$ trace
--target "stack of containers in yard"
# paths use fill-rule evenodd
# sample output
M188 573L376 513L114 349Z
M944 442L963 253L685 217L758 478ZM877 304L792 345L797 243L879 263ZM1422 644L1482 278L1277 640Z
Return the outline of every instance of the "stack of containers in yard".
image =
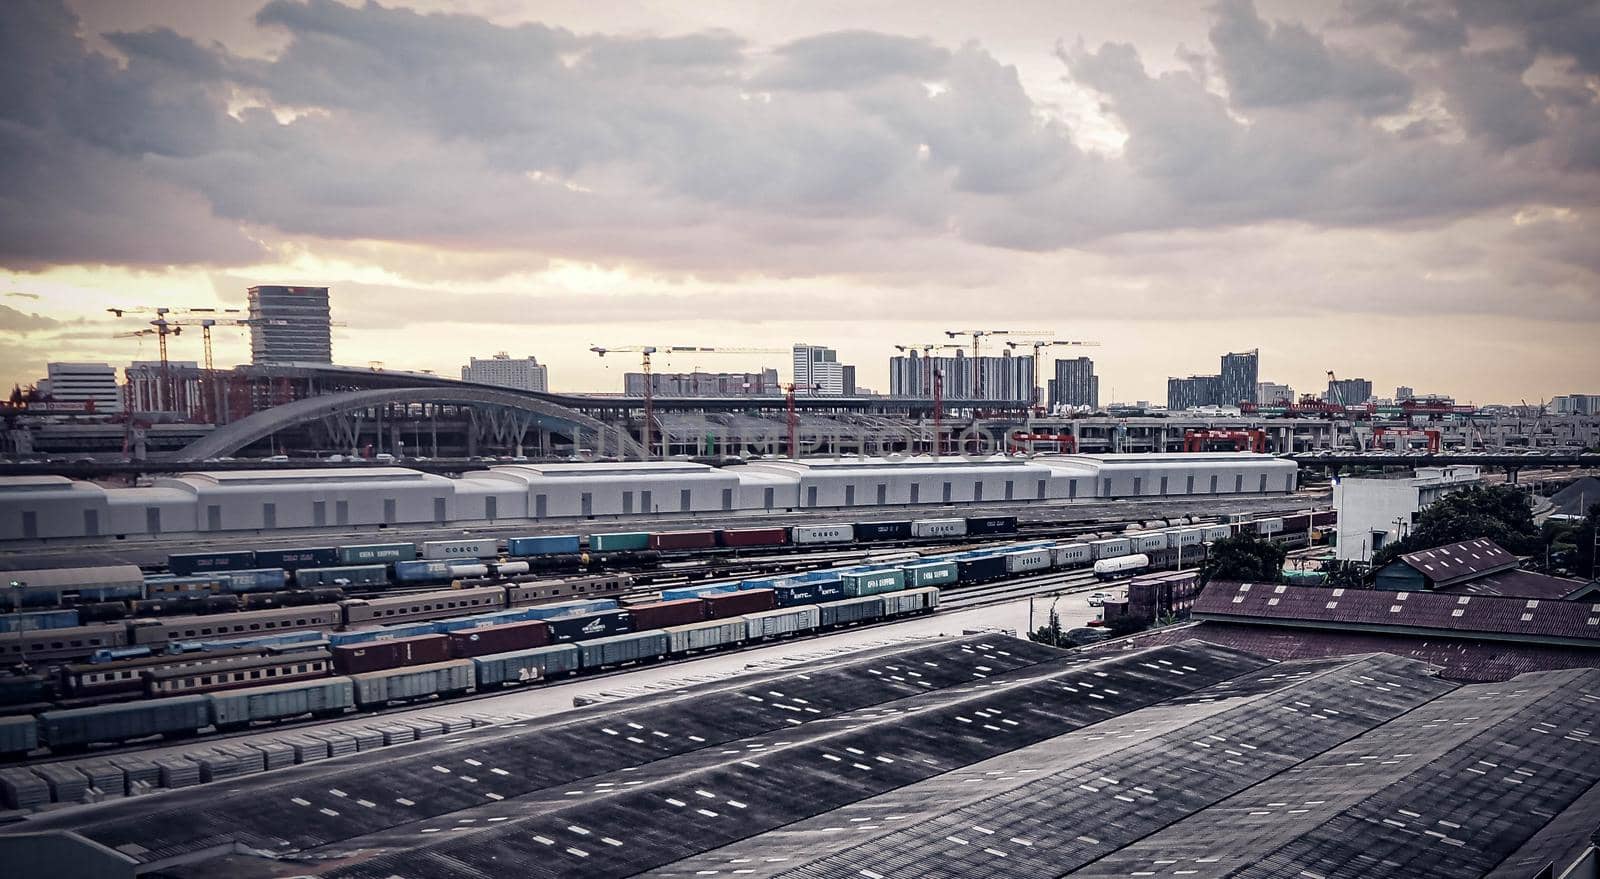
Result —
M344 546L338 548L339 560L344 565L354 565L414 560L417 556L416 546L410 543L391 543L366 545Z
M784 545L788 543L788 532L784 527L760 528L725 529L720 532L722 545L728 547L751 547Z
M580 535L552 535L548 536L528 536L507 538L507 555L512 556L563 555L577 555L580 551Z
M614 599L579 599L535 605L516 609L515 613L519 619L543 619L580 613L591 613L618 609L618 602Z
M302 568L295 571L296 584L301 587L308 587L334 584L346 580L350 585L373 586L388 584L388 574L387 567L383 565L355 565L320 568ZM401 562L396 564L397 570L401 564L415 564L415 562Z
M350 676L354 686L356 704L363 706L379 705L389 702L462 692L472 688L475 679L473 663L469 660L454 660L426 665L369 672Z
M814 630L820 626L820 611L814 605L751 613L743 615L746 626L746 640L758 640L786 636Z
M337 645L332 647L333 664L337 673L347 675L420 664L439 662L449 658L449 641L445 635L431 634L416 637L379 640L357 644Z
M1088 543L1069 543L1056 545L1052 550L1052 563L1056 568L1089 565L1092 561L1092 549Z
M454 658L474 657L504 653L548 645L551 641L548 626L542 621L525 621L476 628L447 634L449 655Z
M473 658L478 685L482 687L491 685L531 683L558 675L577 671L580 666L580 651L574 643L538 647Z
M598 552L610 552L648 549L649 545L650 535L644 532L593 533L589 536L590 550Z
M231 593L241 593L261 591L282 591L287 585L287 572L282 569L271 568L269 569L252 569L228 571L219 575L224 583L224 590Z
M724 619L748 613L773 609L775 605L774 590L746 590L705 596L703 600L706 607L706 618L711 620Z
M663 601L673 601L694 598L698 598L710 595L740 591L741 586L737 583L723 583L670 589L661 591L661 597Z
M549 629L552 643L567 643L629 632L632 628L631 614L624 610L605 610L595 612L571 614L545 618L545 622Z
M714 548L717 544L716 532L711 530L694 530L695 531L659 532L650 534L648 540L648 548L656 550L676 550Z
M746 633L746 624L741 617L727 620L717 620L681 626L668 627L665 631L669 639L669 645L671 653L683 653L735 644L743 640Z
M1007 574L1005 558L995 555L981 555L957 559L958 579L960 583L981 582L1003 577Z
M337 549L333 547L315 547L271 550L256 550L255 555L255 566L291 570L337 566L339 557Z
M661 658L667 655L669 648L669 637L664 631L642 631L586 640L579 644L580 661L583 668L596 668Z
M1052 554L1049 548L1036 548L1009 552L1002 554L1007 573L1022 573L1049 569L1052 564Z
M853 526L856 538L862 541L882 541L906 539L912 537L912 523L908 521L893 521L891 522L880 522L858 523Z
M706 608L704 602L697 598L685 599L630 605L628 609L633 616L633 625L636 630L662 629L672 626L701 622L705 619Z
M844 573L841 577L844 594L853 597L866 596L903 589L905 584L905 573L899 569Z
M1132 551L1136 553L1145 553L1162 550L1168 547L1169 538L1165 532L1149 532L1145 533L1130 534L1127 539L1131 541Z

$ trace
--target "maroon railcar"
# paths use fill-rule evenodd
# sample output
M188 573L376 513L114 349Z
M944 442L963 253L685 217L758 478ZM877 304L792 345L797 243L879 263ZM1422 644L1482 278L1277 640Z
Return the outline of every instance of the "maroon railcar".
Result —
M476 657L548 645L551 641L548 626L542 621L534 620L457 630L447 634L450 655L455 658Z
M1336 511L1317 511L1312 514L1312 524L1316 526L1332 526L1337 524L1337 515Z
M769 589L755 589L707 595L702 598L706 608L706 619L719 619L773 609L776 605L774 591Z
M448 638L440 633L406 638L382 640L331 647L334 667L339 674L355 674L413 665L441 662L449 659Z
M679 600L632 605L627 608L632 615L634 630L657 629L699 622L706 620L706 610L703 600L696 598L688 598Z
M716 532L712 530L697 530L693 531L655 532L650 534L648 540L649 548L657 551L713 548L717 547Z
M728 547L757 547L786 545L789 541L787 528L777 527L775 528L758 528L724 529L720 532L722 545Z
M1291 534L1307 531L1311 524L1311 516L1309 513L1287 516L1283 517L1283 532Z

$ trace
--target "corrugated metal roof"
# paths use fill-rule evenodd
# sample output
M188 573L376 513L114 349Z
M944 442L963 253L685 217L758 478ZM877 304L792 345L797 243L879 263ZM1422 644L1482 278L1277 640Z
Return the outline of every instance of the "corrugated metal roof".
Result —
M1600 602L1578 602L1411 591L1386 591L1222 582L1213 582L1198 596L1193 611L1195 618L1277 625L1321 625L1345 629L1396 632L1436 631L1439 635L1600 646Z
M1466 581L1438 591L1453 594L1492 595L1555 600L1562 599L1587 585L1582 581L1550 576L1529 571L1511 570Z
M1485 575L1492 572L1514 568L1517 564L1516 558L1491 540L1481 538L1401 555L1399 560L1419 571L1435 586L1443 586Z

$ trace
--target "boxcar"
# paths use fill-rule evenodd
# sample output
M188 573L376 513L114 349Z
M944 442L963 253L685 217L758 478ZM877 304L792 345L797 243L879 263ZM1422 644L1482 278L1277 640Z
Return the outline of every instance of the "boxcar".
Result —
M885 617L891 617L923 612L938 608L939 590L929 588L909 590L882 595Z
M259 550L255 551L255 566L267 568L279 568L287 570L296 570L302 568L318 568L336 566L339 562L338 550L334 547L310 547L285 549Z
M452 658L464 658L490 655L545 646L550 643L549 627L539 620L527 620L496 625L485 626L448 633L449 653Z
M11 717L0 717L0 754L11 756L24 754L38 748L38 722L31 714Z
M480 587L471 589L434 591L410 595L348 600L340 604L346 625L370 622L395 622L418 621L464 615L476 611L487 611L505 607L506 590L502 587Z
M669 650L669 638L664 631L643 631L590 639L578 643L581 667L586 669L613 666L626 663L646 661L666 656Z
M825 627L851 624L883 618L883 599L879 596L865 596L818 604L821 625Z
M633 614L633 626L639 630L660 629L676 625L684 625L705 620L706 609L704 604L698 597L673 601L664 601L630 605L627 609Z
M830 525L824 526L807 525L803 526L793 526L790 530L790 540L796 544L813 544L846 543L854 541L854 528L849 525Z
M990 516L986 517L970 517L966 519L967 534L971 535L992 534L1009 534L1018 532L1018 520L1016 516Z
M282 683L206 695L211 717L219 728L242 726L254 721L275 720L309 714L318 715L337 714L354 707L354 687L351 679L339 677L322 681Z
M480 688L492 685L530 683L557 675L578 671L580 664L580 650L575 644L559 644L483 656L470 660L475 667L477 683Z
M745 639L753 641L794 635L815 630L820 626L820 613L815 605L809 605L747 614L743 617L746 626Z
M1209 525L1204 527L1203 540L1207 542L1211 542L1223 539L1229 537L1231 533L1231 529L1226 525Z
M203 695L185 695L76 709L48 711L39 714L40 737L52 748L68 748L99 742L119 742L158 734L190 733L210 725L209 704Z
M354 565L414 560L417 556L417 550L414 544L408 543L380 544L342 546L338 548L339 562L345 565Z
M936 519L918 520L911 523L913 536L921 538L934 538L941 537L962 536L967 533L967 522L963 519L950 518L946 519Z
M705 618L710 619L724 619L748 613L769 610L775 608L775 595L771 589L752 589L706 595L703 600L706 609Z
M889 521L887 522L873 522L857 523L852 526L856 540L863 542L887 541L908 539L913 536L912 521Z
M744 639L747 631L746 624L742 618L724 619L680 626L668 627L665 631L668 636L670 652L679 654L720 647L738 643Z
M359 674L351 676L356 704L362 707L378 706L392 702L407 701L464 692L473 688L475 681L475 667L472 661L463 659Z
M239 570L255 567L255 552L247 550L241 551L174 554L168 556L167 567L172 574L182 576L220 571Z
M449 639L440 633L406 638L385 639L362 643L336 646L332 648L332 667L340 674L356 674L400 667L442 662L449 658Z
M648 549L666 551L715 548L717 544L717 532L710 530L693 530L689 531L657 532L649 534Z
M721 546L734 548L779 546L788 544L788 531L781 527L762 528L724 529L719 532Z
M512 537L507 539L507 554L514 557L521 556L556 555L577 555L581 550L580 535L551 535L549 536L534 536Z
M0 632L37 631L37 630L75 627L80 624L79 611L75 609L58 610L60 609L5 614L0 616Z

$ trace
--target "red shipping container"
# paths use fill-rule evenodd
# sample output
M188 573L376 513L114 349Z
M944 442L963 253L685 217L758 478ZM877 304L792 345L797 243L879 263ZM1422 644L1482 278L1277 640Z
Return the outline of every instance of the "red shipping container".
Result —
M457 630L447 634L450 655L455 658L482 656L536 647L545 646L551 643L548 626L542 621L534 620Z
M750 613L774 609L775 605L775 593L769 589L755 589L706 595L702 599L707 609L707 619L720 619Z
M751 547L784 545L788 543L788 533L785 527L769 528L725 529L721 531L722 545L729 547Z
M407 638L383 640L332 647L333 665L338 674L355 674L413 665L441 662L449 659L448 640L444 635L434 634Z
M648 545L651 550L671 550L713 548L717 547L716 532L711 530L701 530L699 531L657 532L649 534Z
M635 631L662 628L704 621L706 610L704 603L699 598L688 598L679 600L632 605L626 608L632 615L633 627Z

